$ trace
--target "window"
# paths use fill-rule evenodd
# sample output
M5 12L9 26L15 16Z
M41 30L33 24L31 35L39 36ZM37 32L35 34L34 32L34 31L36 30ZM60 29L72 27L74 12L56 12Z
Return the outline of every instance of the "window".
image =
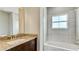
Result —
M68 27L67 24L67 15L63 15L61 16L53 16L52 19L52 28L58 28L62 29L62 28L66 29Z

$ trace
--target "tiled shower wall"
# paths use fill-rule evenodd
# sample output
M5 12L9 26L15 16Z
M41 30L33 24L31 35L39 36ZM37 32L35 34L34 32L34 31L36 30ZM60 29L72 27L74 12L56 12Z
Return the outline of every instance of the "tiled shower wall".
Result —
M48 7L47 10L47 36L48 36L47 40L52 41L65 42L70 43L74 43L76 38L76 21L75 10L72 10L75 8L63 8L59 9L61 8L55 9L57 8ZM68 16L68 29L52 29L52 16L56 15L65 14L65 12Z

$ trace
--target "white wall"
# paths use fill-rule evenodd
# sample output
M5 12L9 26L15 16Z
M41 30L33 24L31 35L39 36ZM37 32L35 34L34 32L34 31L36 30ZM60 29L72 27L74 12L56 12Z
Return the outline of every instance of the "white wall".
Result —
M40 51L43 51L44 47L44 43L47 38L47 8L45 7L41 7L40 10L40 42L39 40L40 44Z
M48 33L47 31L48 34L47 33L48 36L47 40L54 41L65 42L70 43L74 43L76 38L76 21L75 10L72 10L75 8L64 8L66 7L62 8L64 7L60 8L54 8L56 7L53 8L49 7L48 9L47 7L47 11L48 23L47 21L48 27L47 26L48 30ZM52 29L52 16L56 15L60 15L61 14L68 14L68 29Z
M28 7L27 6L26 11L25 15L26 13L25 20L25 32L28 33L33 33L38 34L39 30L40 26L39 28L40 24L40 8L36 7Z
M40 38L39 43L40 41L40 45L39 48L40 46L40 51L42 51L44 46L44 8L41 7L40 10Z
M0 34L4 35L5 34L9 34L10 33L9 30L9 14L5 12L0 11Z
M76 42L78 42L79 44L79 8L77 8L76 11Z

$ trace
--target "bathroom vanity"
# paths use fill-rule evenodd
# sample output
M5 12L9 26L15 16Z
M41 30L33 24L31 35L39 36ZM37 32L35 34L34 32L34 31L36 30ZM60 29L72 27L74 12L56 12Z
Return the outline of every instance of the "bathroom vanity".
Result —
M7 36L5 40L5 36L4 39L0 39L0 42L3 44L0 44L0 51L36 51L37 49L37 36L32 34L18 34L20 35L15 35L15 37L13 36L12 35L10 40L9 37L10 39L10 35L7 40Z
M36 45L36 39L38 38L34 38L34 39L27 41L26 42L16 46L7 50L8 51L36 51L37 50Z

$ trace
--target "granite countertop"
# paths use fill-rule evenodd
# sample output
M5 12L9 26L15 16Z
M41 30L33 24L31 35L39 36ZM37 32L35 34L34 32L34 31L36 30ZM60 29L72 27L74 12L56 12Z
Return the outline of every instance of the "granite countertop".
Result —
M20 37L15 38L17 39L7 40L3 40L5 39L0 40L0 51L5 51L12 48L24 43L32 40L36 38L38 36L36 35L35 35L31 34L33 35L28 35Z

